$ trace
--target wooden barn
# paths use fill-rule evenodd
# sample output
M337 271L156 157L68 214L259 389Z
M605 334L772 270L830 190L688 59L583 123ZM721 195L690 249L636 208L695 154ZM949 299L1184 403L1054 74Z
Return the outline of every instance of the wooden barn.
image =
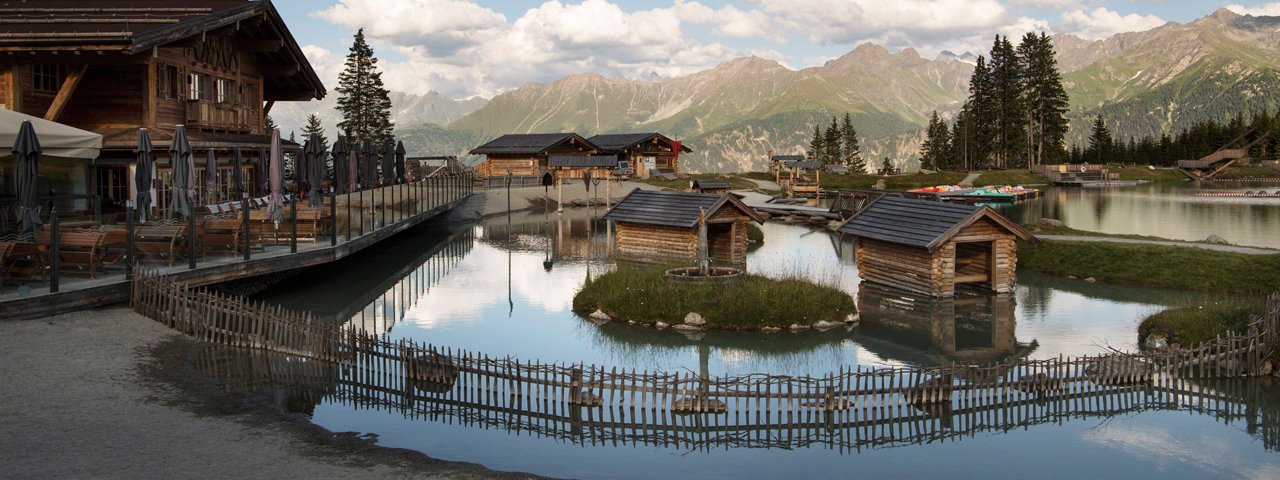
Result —
M269 133L263 123L275 102L323 99L326 89L271 1L227 0L131 0L119 3L88 0L48 1L6 4L0 10L0 107L101 134L104 142L99 158L91 164L41 167L41 175L74 188L40 200L59 201L60 212L67 193L76 193L83 205L85 197L107 212L124 210L124 201L136 198L139 189L150 189L157 209L164 209L172 196L168 152L175 125L183 124L196 157L197 185L203 186L207 175L216 175L216 192L199 189L201 202L232 198L233 149L243 150L242 174L248 184L259 185L258 151L269 147ZM147 128L157 155L153 186L133 186L139 128ZM215 154L217 172L206 172L204 160L210 150ZM287 141L286 148L296 151L298 145Z
M856 237L856 260L860 276L864 280L936 297L953 297L957 284L974 284L998 293L1011 293L1014 289L1017 254L1017 240L1038 241L1031 233L989 208L885 196L880 198L848 219L838 231Z
M630 134L610 134L593 136L589 140L601 149L600 154L615 155L620 165L626 161L626 174L639 178L648 178L652 176L673 177L679 174L679 154L693 152L690 148L659 133L632 133Z
M728 193L731 188L731 184L729 180L725 179L696 179L691 182L691 189L696 192L710 194L723 194Z
M733 195L727 194L718 195L688 192L676 192L636 189L627 195L602 218L616 222L617 250L620 259L648 263L664 263L690 265L696 261L699 242L698 238L700 215L705 211L709 254L714 262L728 264L744 264L747 252L747 227L749 222L763 223L763 218Z
M599 148L588 140L574 133L548 133L544 134L510 134L501 136L470 151L474 155L485 155L486 159L476 167L477 175L484 177L501 177L510 174L514 177L538 179L551 169L550 160L551 156L586 156L598 153Z

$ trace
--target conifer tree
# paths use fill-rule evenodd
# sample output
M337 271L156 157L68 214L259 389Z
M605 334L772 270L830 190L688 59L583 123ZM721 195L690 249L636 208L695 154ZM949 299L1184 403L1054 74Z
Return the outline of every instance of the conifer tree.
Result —
M833 116L829 125L824 133L824 154L821 160L824 164L834 164L840 161L842 154L842 145L837 117Z
M941 169L945 162L946 156L950 154L950 138L948 126L939 117L935 110L926 129L926 137L921 146L920 165L921 169L934 170Z
M825 138L821 130L821 126L815 123L813 136L806 154L808 159L817 161L820 160L825 150Z
M306 120L306 124L302 131L304 141L309 140L312 133L318 134L321 148L322 151L328 151L328 138L326 137L324 129L318 116L314 114L310 114Z
M840 133L840 137L842 150L842 163L847 167L849 171L857 173L865 173L866 169L865 161L861 158L860 147L857 132L853 127L850 115L846 112L841 124Z
M1087 161L1094 161L1101 164L1109 157L1113 142L1110 132L1101 116L1098 116L1094 123L1092 133L1090 137L1090 145L1087 154Z
M981 166L987 166L993 155L993 147L996 142L996 132L994 127L997 121L995 105L993 79L984 57L979 55L970 83L970 96L962 112L967 124L967 130L965 131L966 145L968 152L966 169L972 169Z
M371 140L377 145L381 145L392 140L392 124L390 118L391 103L388 90L384 87L380 72L377 67L377 60L371 48L367 43L362 28L356 33L343 70L339 76L339 84L336 89L339 94L337 109L342 113L343 119L338 125L338 129L346 134L348 138L358 141Z
M881 174L886 175L890 174L893 168L889 158L884 156L883 162L881 168Z
M264 117L264 134L270 135L271 131L276 128L278 128L277 124L275 123L273 119L269 114Z
M1023 97L1025 110L1028 164L1037 165L1056 162L1065 155L1065 137L1068 127L1066 115L1069 99L1062 84L1061 75L1057 67L1056 55L1049 37L1042 31L1039 35L1027 33L1018 47L1017 53L1024 70L1024 86Z
M1008 38L997 35L991 51L990 70L991 101L993 128L993 162L996 167L1002 168L1022 164L1019 160L1021 154L1025 151L1022 146L1025 139L1024 114L1022 107L1022 67L1014 49Z

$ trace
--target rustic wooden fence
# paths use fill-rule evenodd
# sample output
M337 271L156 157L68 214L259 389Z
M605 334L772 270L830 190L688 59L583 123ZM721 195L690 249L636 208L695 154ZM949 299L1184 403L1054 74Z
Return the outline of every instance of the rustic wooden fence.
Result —
M1267 356L1280 340L1280 295L1270 296L1265 314L1250 322L1248 333L1232 333L1195 348L1148 354L1115 352L1067 358L1010 361L996 364L841 369L822 376L786 376L761 374L703 377L695 373L622 369L585 364L549 363L429 345L406 339L396 340L359 328L314 321L310 315L177 284L159 275L143 272L134 277L133 304L135 310L194 337L217 344L276 352L335 365L334 390L339 400L423 415L455 408L468 408L468 415L558 430L557 422L599 422L613 430L637 421L646 432L679 436L683 425L698 424L697 434L771 435L776 430L800 429L808 436L851 435L823 442L855 449L880 442L879 438L933 438L941 427L950 432L966 432L1068 416L1076 412L1119 412L1163 402L1203 401L1213 395L1197 390L1195 382L1263 374ZM1235 406L1217 406L1210 410L1234 412ZM620 440L636 434L613 432Z

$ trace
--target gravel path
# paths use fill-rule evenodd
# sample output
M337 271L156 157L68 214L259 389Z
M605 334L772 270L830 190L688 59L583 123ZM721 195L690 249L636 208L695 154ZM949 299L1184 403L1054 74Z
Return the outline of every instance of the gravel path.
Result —
M974 172L968 174L965 178L958 183L958 186L963 187L973 187L975 181L977 181L981 174L980 172Z
M756 184L758 188L766 190L777 191L782 190L781 186L777 183L773 181L757 179L749 178L746 180L748 180Z
M119 307L27 321L0 321L0 457L3 461L0 478L458 478L524 477L494 472L475 465L436 461L415 452L377 447L353 435L334 434L311 424L299 415L282 413L225 396L196 399L183 387L148 373L158 360L157 345L185 345L193 349L195 344L157 323ZM213 387L188 372L179 377L206 390ZM183 363L180 357L161 361Z
M1037 235L1038 238L1048 240L1094 242L1101 242L1156 245L1187 247L1193 247L1225 252L1255 255L1265 255L1280 254L1280 250L1275 250L1251 247L1202 243L1119 238L1096 236L1054 235Z

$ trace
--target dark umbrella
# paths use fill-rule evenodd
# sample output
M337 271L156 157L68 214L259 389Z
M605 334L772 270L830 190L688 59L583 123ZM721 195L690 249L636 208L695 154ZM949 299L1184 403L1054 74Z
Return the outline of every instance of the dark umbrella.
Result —
M215 155L213 149L208 149L205 168L205 182L206 196L205 201L210 204L217 203L217 168Z
M294 154L294 166L295 182L299 195L305 189L309 187L307 156L307 152L312 148L309 141L304 141L302 151Z
M362 146L362 151L363 183L365 189L370 188L376 183L377 177L377 150L371 141L365 140Z
M395 160L396 164L395 165L396 179L397 183L406 183L406 154L407 152L402 141L396 143L397 144Z
M276 225L283 221L283 184L284 180L283 169L283 159L280 142L280 134L278 129L272 129L269 159L269 198L268 213Z
M396 147L395 143L388 141L385 146L382 158L382 185L389 185L393 183L394 165L396 154Z
M193 205L195 198L194 186L196 182L191 147L182 125L176 125L169 152L171 156L171 163L173 171L172 185L174 190L174 199L168 207L172 216L180 215L187 216L194 214Z
M325 171L325 164L324 157L326 153L323 149L318 133L312 133L309 139L305 150L303 154L307 168L307 178L309 186L308 195L309 205L313 207L319 207L323 204L320 190Z
M349 157L348 159L349 148L345 136L339 135L332 148L332 152L334 176L334 190L335 194L341 194L349 192L348 187L348 169Z
M21 233L25 236L30 234L33 240L37 226L40 222L36 209L37 172L39 157L43 152L33 127L29 121L23 121L20 127L19 133L11 150L16 162L16 192L19 203L19 217L21 224Z
M233 187L236 199L243 199L246 192L243 175L243 160L240 148L233 149L232 168L232 173Z
M259 194L264 196L270 193L270 166L268 150L260 148L258 151L259 185Z
M153 181L152 172L154 164L154 149L146 128L140 128L139 133L139 139L135 173L136 207L141 214L144 222L150 210L152 202L151 190Z

